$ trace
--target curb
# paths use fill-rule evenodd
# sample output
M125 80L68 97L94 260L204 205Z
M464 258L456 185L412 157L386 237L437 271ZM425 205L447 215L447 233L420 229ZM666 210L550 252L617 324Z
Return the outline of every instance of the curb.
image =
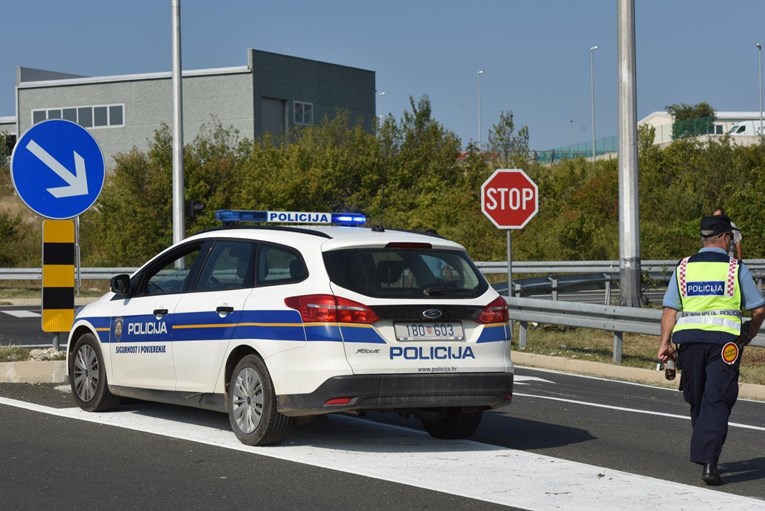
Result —
M26 383L30 384L53 383L64 383L67 381L66 372L66 361L62 360L54 361L36 361L4 362L0 363L0 383Z

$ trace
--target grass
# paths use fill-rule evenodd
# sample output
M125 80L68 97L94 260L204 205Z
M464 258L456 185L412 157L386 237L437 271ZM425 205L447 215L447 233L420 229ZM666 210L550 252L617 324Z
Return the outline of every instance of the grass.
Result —
M14 299L41 299L42 290L40 281L22 281L0 280L0 305L10 305ZM108 291L110 284L106 281L82 281L82 285L79 293L74 297L99 297Z
M24 348L12 346L4 346L0 348L0 363L5 362L13 362L35 360L65 360L67 354L63 351L54 352L51 348L44 349Z

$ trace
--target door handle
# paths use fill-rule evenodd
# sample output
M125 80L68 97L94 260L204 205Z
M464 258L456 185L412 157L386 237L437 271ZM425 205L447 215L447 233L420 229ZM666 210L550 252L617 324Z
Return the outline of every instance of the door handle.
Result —
M230 306L219 306L216 308L216 312L222 317L226 316L234 311L234 307Z
M155 309L153 312L154 316L159 320L160 319L164 316L168 314L168 309Z

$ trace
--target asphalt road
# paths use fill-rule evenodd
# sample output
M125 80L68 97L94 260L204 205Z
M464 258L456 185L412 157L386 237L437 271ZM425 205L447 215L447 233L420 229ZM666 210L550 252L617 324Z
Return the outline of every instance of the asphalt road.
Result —
M4 306L0 307L0 345L35 346L48 347L52 346L54 334L43 332L41 324L41 309L38 304L37 306ZM62 339L61 343L65 343L65 339Z
M581 478L576 471L593 467L606 481L620 472L639 475L629 485L642 486L639 495L672 490L673 506L709 509L765 509L765 402L738 401L731 418L731 427L721 461L725 485L708 490L700 480L700 467L687 462L690 423L686 418L687 408L677 391L551 372L520 368L512 406L488 413L471 442L438 443L419 433L419 422L386 414L370 414L363 419L334 417L295 426L283 446L247 452L237 451L224 414L132 401L125 404L103 424L88 422L106 414L87 414L64 417L0 403L3 433L0 437L0 489L5 509L46 508L65 502L69 508L126 509L236 509L255 506L268 509L494 509L505 495L482 496L471 490L494 472L525 463L523 456L541 459L551 470L524 481L522 472L503 479L508 491L534 494L536 481L562 474ZM74 405L68 394L49 385L0 384L0 397L69 412ZM573 499L588 492L593 480L578 480L573 484L562 482L559 497L547 490L522 508L552 509L545 499ZM667 504L659 493L647 500L618 506L622 509L665 509ZM185 429L199 425L218 437L202 443ZM502 464L484 467L472 460L485 449ZM316 462L321 453L312 450L301 458L286 455L302 448L329 451L329 461ZM458 483L427 483L441 472L455 472ZM405 479L409 464L424 463L420 478ZM143 429L143 421L163 419L161 429ZM735 495L761 499L726 502ZM391 467L384 465L391 456L400 456ZM579 509L599 507L596 500ZM562 508L578 508L569 501ZM564 472L553 472L561 464Z

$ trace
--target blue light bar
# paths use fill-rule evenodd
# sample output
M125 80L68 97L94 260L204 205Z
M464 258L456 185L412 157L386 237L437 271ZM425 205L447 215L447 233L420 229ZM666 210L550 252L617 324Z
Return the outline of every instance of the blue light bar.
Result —
M268 211L246 210L216 210L215 215L216 220L220 221L226 224L249 222L262 222L279 223L302 224L328 224L351 226L363 225L366 220L365 215L358 213L302 212L288 211Z

